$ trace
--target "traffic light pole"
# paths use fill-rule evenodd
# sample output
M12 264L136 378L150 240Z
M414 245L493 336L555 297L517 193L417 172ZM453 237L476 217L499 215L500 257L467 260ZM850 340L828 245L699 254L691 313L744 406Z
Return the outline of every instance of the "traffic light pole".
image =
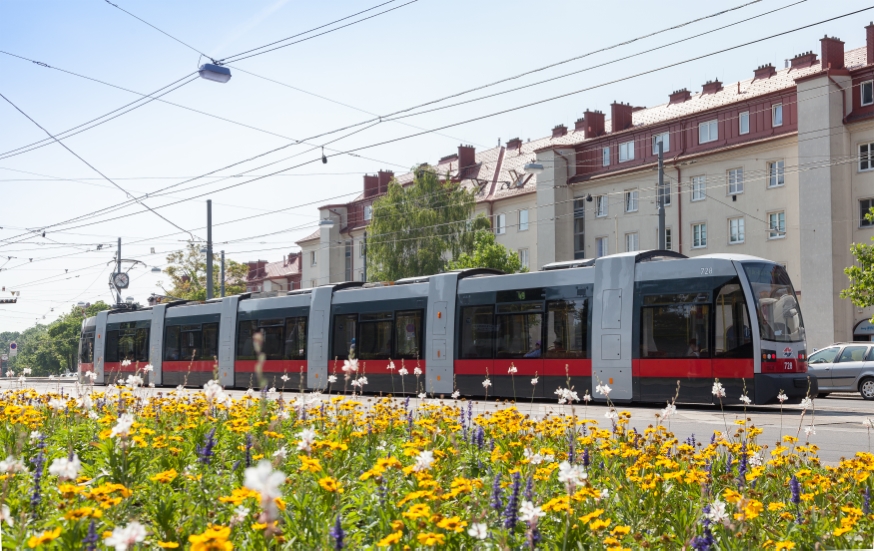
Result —
M207 238L206 269L207 273L206 292L206 298L208 300L213 298L213 264L212 241L212 225L211 200L207 200Z

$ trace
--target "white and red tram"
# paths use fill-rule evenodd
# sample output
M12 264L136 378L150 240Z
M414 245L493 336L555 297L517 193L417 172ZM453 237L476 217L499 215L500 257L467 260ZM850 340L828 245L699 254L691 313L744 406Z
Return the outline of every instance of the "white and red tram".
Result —
M555 389L570 383L580 395L603 382L613 389L609 397L618 402L663 402L673 397L680 382L678 402L713 403L712 384L717 377L728 392L727 403L737 402L744 391L757 404L772 402L781 389L794 401L817 393L817 379L807 373L804 325L794 289L783 267L765 259L739 255L708 255L691 258L669 251L644 251L548 265L538 272L507 275L485 269L452 272L382 284L341 283L265 297L245 294L200 303L183 301L141 309L103 312L83 322L80 350L80 372L95 371L97 383L114 381L148 362L154 367L149 379L157 385L199 386L216 375L223 385L244 388L260 386L325 389L332 373L343 383L342 364L351 357L359 359L359 375L367 378L366 392L450 394L456 389L467 396L484 395L483 379L491 380L490 397L553 397ZM265 359L259 379L253 335L262 333ZM403 365L409 371L402 381L398 372Z

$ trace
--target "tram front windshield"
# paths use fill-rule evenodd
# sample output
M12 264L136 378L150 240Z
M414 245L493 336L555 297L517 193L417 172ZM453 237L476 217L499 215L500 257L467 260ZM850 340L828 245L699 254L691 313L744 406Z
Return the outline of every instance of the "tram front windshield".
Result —
M744 270L748 278L755 302L762 340L781 342L802 342L805 338L803 322L800 310L792 284L784 268L780 265L768 263L743 263Z

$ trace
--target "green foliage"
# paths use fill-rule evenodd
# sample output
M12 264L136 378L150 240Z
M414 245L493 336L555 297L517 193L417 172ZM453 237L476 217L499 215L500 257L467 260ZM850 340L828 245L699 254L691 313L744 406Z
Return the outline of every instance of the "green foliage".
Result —
M489 230L476 230L474 240L474 247L471 253L462 253L454 260L448 263L448 268L454 270L477 268L492 268L508 273L528 272L527 268L522 267L520 258L517 253L496 242L495 235Z
M489 227L488 220L481 216L471 221L475 206L475 193L448 179L444 181L431 169L418 170L413 184L405 187L392 180L385 196L373 203L373 219L370 226L367 245L368 279L382 281L434 274L445 270L448 257L456 258L473 250L475 230Z
M845 268L844 271L850 281L850 287L841 291L841 298L850 299L855 306L862 307L874 306L874 245L855 243L851 245L851 252L855 259L855 265ZM874 207L866 215L867 220L874 222Z
M168 267L164 271L170 278L171 288L167 289L162 282L157 283L164 295L187 300L206 300L206 254L200 252L201 245L189 241L185 250L174 252L167 256ZM245 279L248 273L248 266L226 258L225 264L226 288L226 295L238 294L246 291ZM214 255L213 283L214 287L214 296L219 296L220 284L220 259Z

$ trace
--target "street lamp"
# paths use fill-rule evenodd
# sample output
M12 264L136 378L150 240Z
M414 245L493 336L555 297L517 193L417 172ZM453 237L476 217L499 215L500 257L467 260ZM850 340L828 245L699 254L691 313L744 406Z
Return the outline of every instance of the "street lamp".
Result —
M534 174L536 175L542 173L544 170L544 166L542 163L534 162L529 162L524 165L524 172L530 174Z
M208 63L202 65L198 71L201 78L221 83L226 83L231 79L231 71L226 67L214 64Z
M160 273L161 271L161 269L159 267L155 266L151 268L151 272L154 273Z
M334 223L333 219L327 218L325 219L320 219L319 224L320 228L330 229L334 227Z

